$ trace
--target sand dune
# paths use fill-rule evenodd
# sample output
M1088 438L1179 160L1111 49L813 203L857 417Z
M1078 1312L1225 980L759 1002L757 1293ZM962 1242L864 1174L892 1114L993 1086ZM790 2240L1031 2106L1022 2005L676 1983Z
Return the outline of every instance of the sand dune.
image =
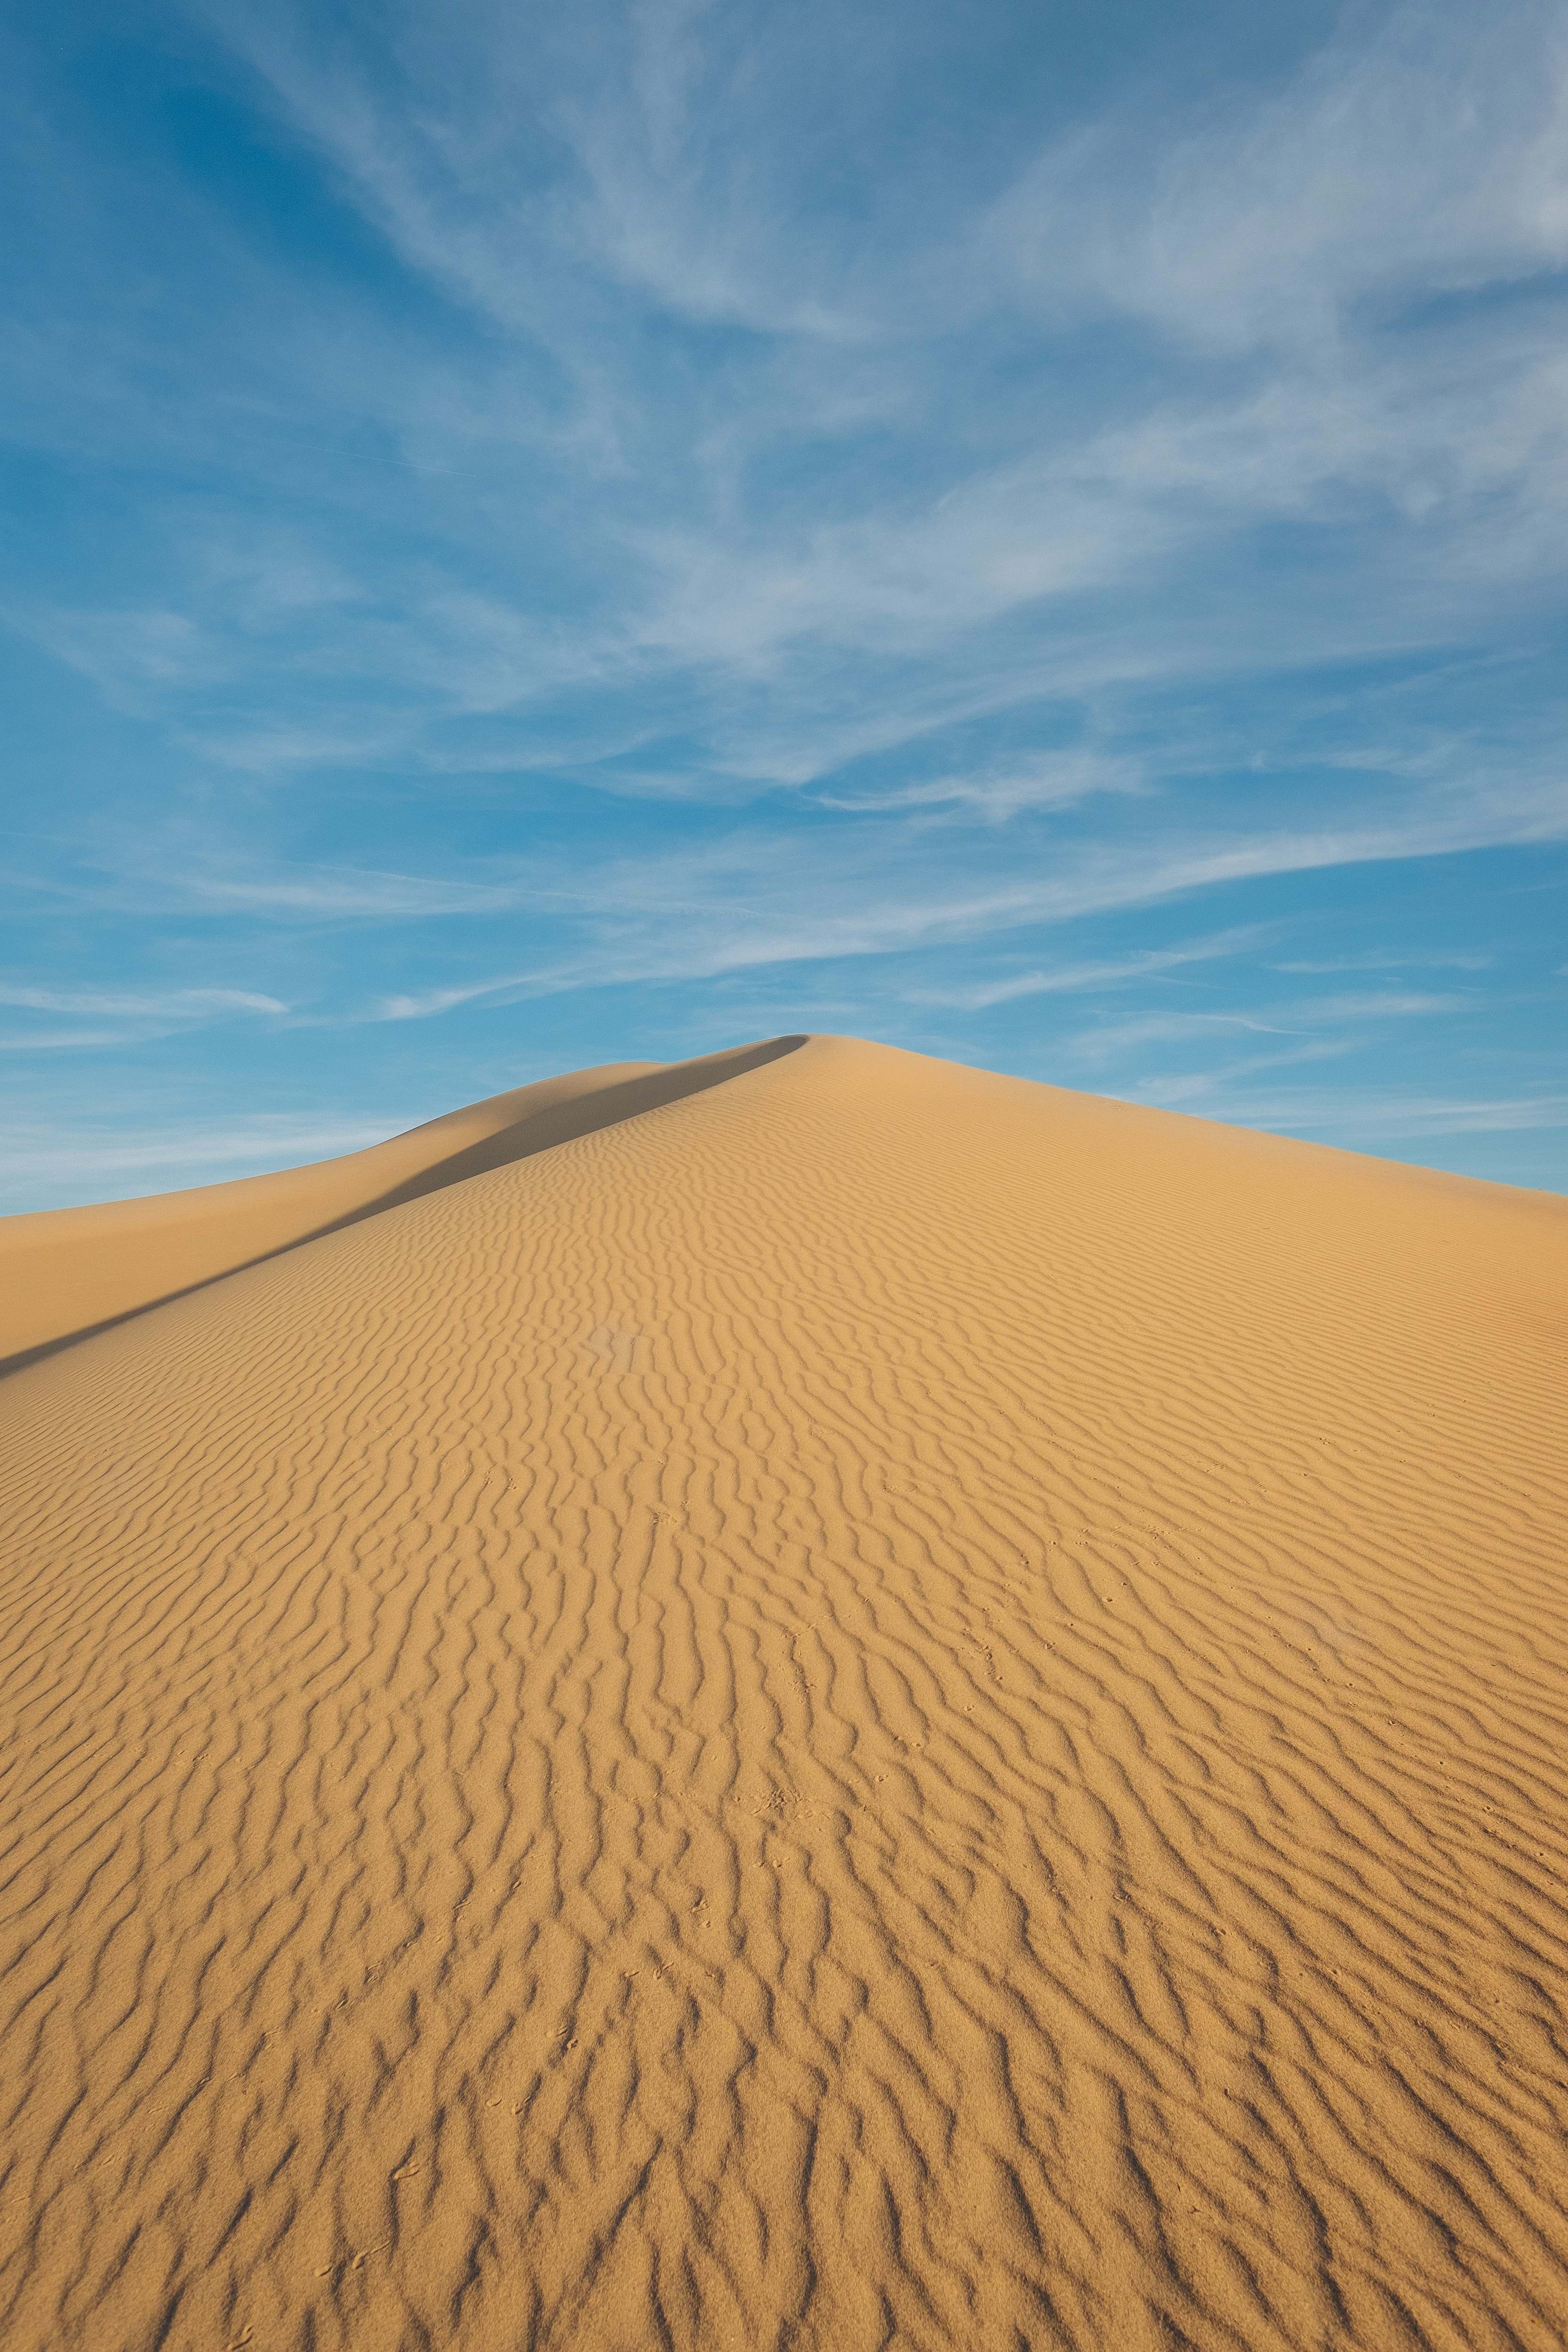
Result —
M1568 2333L1568 1204L995 1077L843 1039L663 1072L605 1071L491 1104L325 1170L25 1227L0 1266L33 1265L11 1352L131 1316L0 1381L0 2340L30 2347L1558 2347Z
M0 1219L0 1375L132 1316L313 1237L702 1088L774 1055L777 1045L763 1045L671 1066L633 1063L600 1066L506 1091L353 1154L279 1173L82 1209Z

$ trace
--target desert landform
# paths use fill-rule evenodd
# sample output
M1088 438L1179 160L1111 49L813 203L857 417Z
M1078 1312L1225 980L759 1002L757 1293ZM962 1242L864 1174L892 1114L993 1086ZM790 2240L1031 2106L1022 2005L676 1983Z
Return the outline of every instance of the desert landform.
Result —
M0 1235L0 2332L6 2352L881 2352L1519 2350L1568 2338L1568 1202L1012 1079L845 1038L813 1035L673 1066L626 1065L521 1088L337 1162L158 1199L5 1220Z

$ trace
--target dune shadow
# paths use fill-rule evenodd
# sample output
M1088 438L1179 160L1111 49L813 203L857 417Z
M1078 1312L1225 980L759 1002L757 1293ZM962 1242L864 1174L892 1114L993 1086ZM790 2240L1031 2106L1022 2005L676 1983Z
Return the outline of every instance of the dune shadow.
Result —
M522 1116L509 1126L454 1153L382 1194L269 1250L242 1259L197 1282L170 1291L119 1314L0 1360L1 1379L255 1265L283 1256L309 1244L438 1191L703 1092L797 1051L809 1040L805 1034L791 1034L609 1083L601 1088Z

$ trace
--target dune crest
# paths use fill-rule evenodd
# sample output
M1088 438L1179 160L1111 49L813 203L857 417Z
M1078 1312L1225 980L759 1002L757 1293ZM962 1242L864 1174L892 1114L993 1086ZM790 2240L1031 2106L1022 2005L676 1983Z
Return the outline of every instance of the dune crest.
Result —
M248 1265L426 1193L703 1089L795 1048L799 1039L781 1039L670 1066L642 1062L603 1066L505 1091L357 1152L297 1169L163 1195L0 1219L0 1375Z
M484 2347L901 2348L1557 2347L1568 2333L1568 1204L971 1071L850 1040L812 1037L658 1073L631 1066L505 1097L346 1162L99 1217L98 1272L41 1317L32 1348L131 1315L0 1381L0 2338L9 2347Z

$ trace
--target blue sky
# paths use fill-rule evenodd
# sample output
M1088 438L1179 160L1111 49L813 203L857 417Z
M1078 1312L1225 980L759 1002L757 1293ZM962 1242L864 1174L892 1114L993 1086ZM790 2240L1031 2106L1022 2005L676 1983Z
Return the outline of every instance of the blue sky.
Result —
M843 1030L1006 1071L1505 1181L1568 1190L1568 20L1561 6L1155 7L1122 0L798 0L798 5L214 5L16 10L0 41L5 299L0 631L8 708L0 990L6 1210L165 1189L331 1154L527 1078L605 1059L680 1057L785 1028Z

